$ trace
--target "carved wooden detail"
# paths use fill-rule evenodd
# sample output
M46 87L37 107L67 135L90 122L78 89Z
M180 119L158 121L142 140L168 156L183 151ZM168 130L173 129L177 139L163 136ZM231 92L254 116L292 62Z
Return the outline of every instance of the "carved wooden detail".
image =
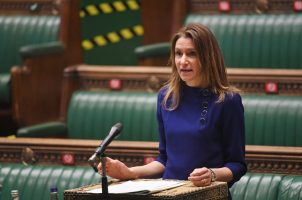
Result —
M74 156L74 161L73 165L88 165L88 159L93 154L95 149L100 143L98 140L56 139L20 138L14 139L0 138L0 162L15 163L24 163L24 159L22 156L26 148L31 150L34 157L34 164L51 165L57 165L64 164L61 157L65 154L70 154ZM302 175L302 147L286 147L266 146L246 145L246 162L248 167L248 171L253 172L261 172L287 174L297 174ZM113 141L108 147L106 151L106 155L124 162L129 166L133 166L142 165L155 159L158 154L158 142L145 142L123 141Z
M195 13L220 13L219 9L218 9L220 1L221 2L227 2L230 4L230 8L231 8L229 12L234 13L248 14L249 13L256 13L260 14L265 13L279 13L294 12L293 9L293 1L291 0L190 0L190 12Z
M17 14L38 15L45 14L54 15L58 15L59 9L60 0L55 1L53 0L0 0L0 13L3 14L8 15L12 14L13 15Z
M256 172L280 173L283 174L302 174L302 164L301 155L302 157L301 147L291 147L269 146L271 147L263 146L259 146L247 145L246 152L246 161L249 171Z

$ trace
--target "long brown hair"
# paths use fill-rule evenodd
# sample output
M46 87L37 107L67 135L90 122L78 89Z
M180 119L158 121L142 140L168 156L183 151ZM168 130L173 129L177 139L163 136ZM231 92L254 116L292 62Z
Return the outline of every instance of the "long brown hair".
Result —
M191 23L184 27L179 30L172 38L171 43L171 47L170 62L172 69L172 73L166 85L167 91L162 102L164 107L170 110L175 110L178 106L180 101L181 93L182 81L177 71L175 60L175 46L178 39L182 37L191 39L194 45L198 55L198 59L200 63L202 76L204 82L207 83L208 87L213 93L218 94L218 98L217 102L221 102L224 101L225 95L226 93L230 93L238 91L237 89L229 84L227 77L226 69L222 53L220 49L217 41L215 37L211 31L206 27L200 24L195 23ZM167 106L167 102L169 98L173 98L172 99L171 105Z

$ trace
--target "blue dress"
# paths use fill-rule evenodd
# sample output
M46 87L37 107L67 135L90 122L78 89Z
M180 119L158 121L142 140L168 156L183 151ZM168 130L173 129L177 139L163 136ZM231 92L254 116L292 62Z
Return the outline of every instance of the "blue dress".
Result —
M166 167L162 178L171 179L187 180L190 174L194 169L203 167L212 168L228 167L232 172L234 178L232 182L228 183L229 187L246 173L245 154L244 121L244 110L240 95L236 93L232 94L227 94L224 101L220 103L215 102L219 96L205 89L190 87L183 84L182 88L183 92L180 103L177 109L170 111L164 108L161 103L166 92L166 88L162 89L158 94L157 111L157 116L159 127L160 140L159 145L159 155L156 159Z

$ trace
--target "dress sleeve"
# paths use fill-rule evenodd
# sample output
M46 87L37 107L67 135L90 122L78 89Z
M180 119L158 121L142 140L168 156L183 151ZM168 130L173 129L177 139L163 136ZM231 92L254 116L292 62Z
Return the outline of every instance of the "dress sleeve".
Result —
M158 123L159 141L159 154L157 158L157 161L161 163L165 166L166 164L167 159L166 148L166 140L165 136L164 125L162 115L162 106L163 94L163 90L161 90L158 95L157 102L157 119Z
M233 183L237 181L246 173L247 169L245 161L245 136L244 113L244 109L241 97L238 93L233 95L227 96L224 102L223 108L222 129L222 141L224 152L225 163L225 167L227 167L232 171L233 175L233 181L228 184L230 188L233 184Z

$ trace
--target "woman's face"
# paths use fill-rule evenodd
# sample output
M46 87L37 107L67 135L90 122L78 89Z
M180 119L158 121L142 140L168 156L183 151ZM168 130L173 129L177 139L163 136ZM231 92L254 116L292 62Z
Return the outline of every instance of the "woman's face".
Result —
M201 68L196 49L191 39L189 38L181 37L176 41L175 48L175 62L178 73L180 77L188 86L195 87L200 87L202 82L201 77Z

